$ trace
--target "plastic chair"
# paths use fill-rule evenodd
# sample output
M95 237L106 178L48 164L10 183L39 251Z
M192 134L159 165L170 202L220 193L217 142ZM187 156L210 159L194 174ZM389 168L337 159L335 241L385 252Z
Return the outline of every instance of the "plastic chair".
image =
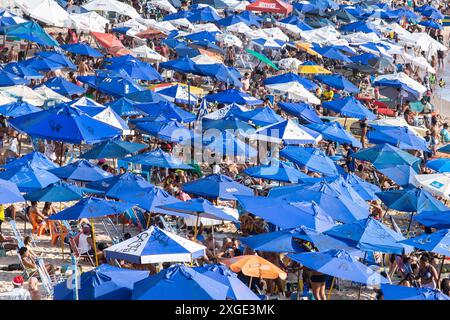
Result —
M49 225L51 241L51 246L56 246L58 242L58 240L63 239L68 235L68 232L65 227L58 222L54 221L49 221L48 223Z
M95 264L92 256L88 253L80 254L80 252L74 238L69 238L69 241L70 247L74 255L77 260L82 259L89 262L94 268L95 266Z

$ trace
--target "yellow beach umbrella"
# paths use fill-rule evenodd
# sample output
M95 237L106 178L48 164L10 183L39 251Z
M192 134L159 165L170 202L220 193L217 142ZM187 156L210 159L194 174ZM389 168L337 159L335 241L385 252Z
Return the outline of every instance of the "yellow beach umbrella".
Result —
M319 65L313 63L309 61L306 62L299 66L298 72L302 74L331 74L332 72L325 68Z
M322 56L317 52L312 49L312 44L305 42L298 41L300 42L296 42L295 44L297 48L304 51L309 54L315 56L320 56L318 57Z

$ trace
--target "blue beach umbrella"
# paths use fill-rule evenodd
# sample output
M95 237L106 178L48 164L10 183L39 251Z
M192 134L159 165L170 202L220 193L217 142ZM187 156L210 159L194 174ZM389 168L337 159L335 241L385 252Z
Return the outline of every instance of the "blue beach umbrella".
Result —
M417 134L407 127L386 126L378 125L371 125L371 130L368 131L367 137L370 142L377 144L388 143L397 147L401 149L411 150L415 150L428 151L429 149L427 143L424 138L417 135Z
M199 267L195 267L194 270L221 283L229 288L227 294L227 299L238 300L260 300L258 296L246 285L238 278L237 274L233 272L226 266L222 264L218 264L208 265L204 265Z
M57 176L62 179L65 179L77 181L88 182L100 180L113 176L99 167L90 163L89 161L83 159L68 164L65 166L49 170L49 171Z
M41 189L55 182L59 181L59 178L53 174L45 170L31 167L29 164L22 166L17 166L7 169L6 171L0 172L0 178L15 183L21 192L30 192Z
M6 180L0 179L0 204L4 204L20 202L24 202L25 200L21 194L16 184L12 182Z
M450 154L450 144L446 144L445 146L441 147L436 151L441 152L445 153Z
M143 113L138 109L136 107L139 103L133 101L127 98L123 97L106 104L106 106L108 106L112 109L119 115L123 117L142 115Z
M316 131L308 128L299 124L297 124L290 120L284 120L277 123L269 125L265 127L258 129L251 137L259 140L272 142L277 143L284 143L285 145L294 144L315 144L322 139L322 136Z
M249 145L247 144L236 135L229 131L224 130L218 135L214 135L203 140L204 147L208 149L212 152L225 156L239 156L247 158L253 158L257 156L257 150Z
M63 64L47 59L37 56L34 57L26 60L21 61L20 63L33 70L46 72L58 70L65 68Z
M443 229L450 228L450 209L448 208L445 210L440 210L424 211L421 213L413 216L413 220L414 220L425 226L438 229Z
M210 94L205 97L206 101L212 102L216 102L220 103L229 104L235 103L241 105L258 105L263 104L263 101L253 97L246 93L242 91L235 89L230 89L212 94Z
M132 204L108 200L92 197L83 198L74 205L63 210L49 217L50 220L78 220L84 218L92 218L101 217L109 215L117 215L122 213L130 209L135 205Z
M342 144L346 143L356 147L361 148L362 145L360 141L358 140L350 133L338 122L329 122L331 123L315 124L309 124L305 125L306 127L321 133L324 139L336 142Z
M314 202L289 201L284 199L267 197L243 196L237 196L238 201L244 210L262 218L267 221L283 229L289 229L304 226L321 232L329 229L335 225L333 218Z
M121 135L121 130L100 121L92 118L78 108L65 105L61 105L45 110L22 116L12 119L9 122L14 128L33 137L44 139L53 140L71 143L78 143L85 142L89 144L95 143L110 139Z
M290 229L281 231L264 233L249 237L242 238L240 239L243 244L253 249L253 250L269 252L280 252L278 253L291 252L293 253L298 252L304 252L305 250L299 242L299 239L305 238L303 230L299 229Z
M101 91L103 93L117 97L127 96L131 94L139 92L144 91L143 87L142 87L137 83L126 73L122 70L118 70L118 72L109 70L110 71L97 71L97 74L94 76L78 76L77 79L82 82L97 90Z
M307 148L292 146L288 146L280 151L280 156L285 158L303 167L306 167L308 170L321 173L328 176L334 176L338 174L337 168L333 161L327 156L326 156L324 152L319 149L307 147Z
M158 148L151 151L122 159L124 161L130 162L152 167L168 168L173 169L181 169L188 170L193 168L188 165L183 163L181 159L175 157L159 148Z
M323 252L315 252L295 254L289 254L288 257L293 260L300 263L310 269L338 278L368 285L377 285L381 283L390 283L387 279L382 276L363 264L353 257L347 252L343 250L330 250Z
M417 173L413 167L409 165L405 164L399 165L395 165L385 164L387 165L378 166L377 170L400 186L409 186L414 184Z
M252 133L256 130L252 126L242 121L231 116L227 116L219 120L205 119L204 117L202 124L202 132L210 129L220 130L218 131L232 130L249 133Z
M131 154L135 153L147 147L147 145L143 144L119 140L109 140L93 146L93 148L83 153L79 158L88 159L100 159L107 158L105 159L117 158L119 159Z
M0 87L9 86L22 85L26 85L30 83L30 81L17 75L13 73L8 72L2 69L0 69Z
M198 217L220 220L230 221L234 222L238 222L238 220L232 216L223 211L223 210L216 207L209 201L205 199L201 198L196 198L191 200L176 202L159 206L157 208L165 210L170 214L169 212L172 211L172 215L177 215L177 213L181 213L187 215L194 215Z
M229 287L207 276L202 274L187 266L177 264L163 270L158 273L136 283L133 290L132 300L225 300L227 296Z
M279 102L278 105L281 109L287 113L297 117L303 121L309 123L314 123L319 124L323 123L318 115L316 110L308 104L304 103L297 103Z
M172 70L182 73L198 73L198 71L196 68L196 64L191 59L186 57L181 58L160 63L160 67L165 69Z
M327 109L329 109L340 114L345 117L354 117L360 119L376 120L374 119L378 118L369 110L358 100L352 96L347 98L339 99L323 103L322 106Z
M24 65L18 62L12 62L7 64L2 68L6 71L16 75L25 79L40 79L44 78L44 75L35 70Z
M381 192L381 189L377 186L362 179L356 175L352 173L346 173L343 177L348 184L366 201L376 200L380 198L376 195L377 192Z
M34 21L26 22L14 25L4 27L3 32L9 37L14 37L30 41L45 46L59 46L58 42L47 33L39 24Z
M174 120L185 123L189 123L195 121L196 118L195 115L179 107L172 103L164 101L160 101L153 103L146 103L136 104L136 108L144 113L150 117L157 117L161 116L165 118L170 120Z
M215 64L206 64L196 65L196 73L203 76L207 76L211 77L216 80L227 84L228 85L232 85L235 87L242 87L241 79L241 75L237 69L225 65L221 63ZM230 89L219 93L231 94L241 100L239 101L245 100L247 104L261 104L260 102L256 103L258 99L252 97L245 93L239 93L239 90L234 89ZM224 99L223 95L221 98ZM238 91L237 93L233 91ZM240 102L235 101L236 103Z
M246 174L253 177L277 181L296 183L299 183L302 179L309 178L309 176L302 172L298 170L291 164L287 162L276 160L277 161L272 160L271 164L251 167L248 168L243 171Z
M169 101L176 103L194 105L196 105L198 100L197 96L194 95L188 92L189 91L187 87L177 84L157 91L157 92Z
M426 26L424 27L436 29L440 30L443 29L443 26L435 21L433 20L427 20L419 22L419 25Z
M77 186L73 184L69 184L63 181L59 181L49 185L43 189L34 191L29 193L25 195L25 199L29 201L54 202L63 202L70 201L79 200L83 197L83 193L82 189Z
M187 128L177 121L173 120L169 121L165 121L149 122L142 122L136 123L136 128L145 132L162 140L173 142L180 142L192 139L194 135L193 131Z
M64 79L65 78L59 77L55 77L51 79L50 79L42 84L46 86L52 90L62 95L67 97L71 97L73 95L81 95L85 93L86 89Z
M272 108L268 107L257 107L255 109L243 112L240 111L240 109L234 109L229 111L228 115L233 116L244 121L250 122L257 126L265 126L277 123L286 120L276 113Z
M349 59L349 57L344 54L340 51L336 49L333 47L314 47L313 45L313 50L315 51L324 57L334 60L349 63L353 62Z
M144 264L166 262L190 262L194 259L203 257L205 254L205 246L202 245L156 227L152 226L149 229L131 238L107 248L104 252L107 259L110 260L114 259L123 260L137 264ZM133 246L133 250L129 249Z
M78 67L71 61L71 59L62 53L54 51L41 51L36 53L36 56L43 59L59 64L66 68L73 70L77 70Z
M16 101L18 102L15 102L0 106L0 114L6 117L14 118L17 117L29 114L40 111L42 111L42 109L38 107L32 105L26 102L20 101Z
M212 198L219 198L227 200L236 200L236 195L253 195L253 190L235 181L229 177L224 175L218 174L213 174L205 177L182 185L183 192L194 194L200 196Z
M290 72L284 74L270 77L265 79L263 82L264 85L276 84L283 83L294 82L294 81L299 83L303 86L308 90L315 90L318 86L317 84L310 80L304 77L302 77L294 73Z
M426 166L429 168L441 173L446 172L450 172L450 159L444 158L436 158L438 159L433 159L426 162Z
M174 197L162 189L155 187L150 187L132 193L120 194L117 195L118 199L131 203L135 203L139 207L152 213L172 214L174 213L162 209L158 207L160 206L180 202L180 200Z
M314 78L321 82L327 85L336 89L345 91L349 93L359 93L359 88L357 87L351 82L348 79L341 75L318 75Z
M220 20L221 18L216 12L214 9L208 6L208 7L192 10L192 15L189 15L187 18L190 22L194 23L203 22L215 22Z
M10 169L14 167L18 167L25 166L29 164L33 169L40 169L47 170L60 167L56 164L45 155L39 152L34 151L27 154L0 167L7 169Z
M249 25L260 26L260 22L264 21L263 20L262 18L250 11L247 10L240 12L239 16L247 21Z
M107 264L103 264L92 270L81 273L78 294L79 300L130 300L134 283L148 277L148 272L115 267ZM57 284L54 289L53 300L73 300L72 278L69 279Z
M445 17L439 10L433 7L431 7L419 12L423 15L421 16L427 17L431 19L440 20L444 19Z
M62 49L68 52L75 54L97 58L103 57L103 54L101 53L97 50L93 48L86 43L76 43L74 44L66 44L61 46Z
M250 23L245 19L242 17L238 15L231 15L227 17L221 19L216 22L219 26L226 27L236 24L241 22L247 25Z
M444 294L440 291L436 289L426 288L422 288L408 287L397 285L382 284L381 288L383 295L384 300L450 300L450 297Z
M328 235L346 243L350 246L356 247L363 251L380 252L400 255L405 253L409 253L413 251L413 248L407 244L399 243L398 242L406 239L402 235L389 228L382 223L372 218L366 218L368 219L359 220L355 222L336 226L324 232Z
M413 167L417 171L418 171L421 159L414 156L396 147L389 144L380 144L373 147L367 148L360 150L353 154L353 157L357 159L367 161L373 164L377 168L385 168L388 164L389 166L404 165L409 165Z
M113 60L114 62L105 66L107 69L117 71L123 70L130 78L134 79L151 81L156 80L162 81L163 79L159 73L148 63L143 62L133 57L129 56L123 56L119 58L128 58L121 61Z
M404 212L415 212L419 213L427 211L444 211L448 209L442 202L438 200L434 197L427 191L419 188L404 188L406 189L394 190L390 190L382 192L378 192L377 195L383 202L388 208Z
M431 252L445 256L450 256L450 229L442 229L430 234L423 234L412 238L399 241L400 243L412 246L418 249L425 250L423 251Z
M86 187L106 192L106 196L115 198L120 199L120 196L130 193L131 194L141 191L147 188L151 188L154 186L149 182L141 177L127 171L126 173L101 180L94 181L87 184Z

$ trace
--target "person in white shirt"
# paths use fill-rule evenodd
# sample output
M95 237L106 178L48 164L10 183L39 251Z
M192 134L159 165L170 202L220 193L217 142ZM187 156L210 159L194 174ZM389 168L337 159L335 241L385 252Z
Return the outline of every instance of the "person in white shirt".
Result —
M23 287L24 280L22 276L17 276L13 278L12 283L14 287L11 291L4 295L2 295L2 299L9 300L31 300L31 297L29 291L24 288Z

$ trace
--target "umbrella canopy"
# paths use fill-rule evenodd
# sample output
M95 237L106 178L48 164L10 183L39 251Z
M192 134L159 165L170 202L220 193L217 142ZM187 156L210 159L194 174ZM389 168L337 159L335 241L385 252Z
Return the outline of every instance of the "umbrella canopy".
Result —
M356 175L352 173L346 173L344 176L345 181L366 201L376 200L380 198L376 195L377 192L381 192L381 189L377 186L362 179Z
M425 190L418 188L405 188L407 189L394 190L390 190L382 192L378 192L377 195L383 202L388 208L404 212L415 212L420 213L425 211L429 211L446 210L447 208L442 202L433 197L430 193Z
M358 100L352 96L346 98L325 102L322 105L323 107L339 113L343 116L348 117L352 117L356 118L361 119L375 120L377 117L369 110Z
M135 284L132 296L132 300L225 300L227 296L229 287L207 276L202 274L187 266L177 264L165 269L164 269L157 274L140 281Z
M194 270L219 282L225 285L229 288L227 295L227 299L238 300L260 300L256 294L240 280L238 279L237 275L233 272L226 266L222 264L214 264L212 265L204 265L199 267L195 267Z
M49 170L49 171L57 176L62 179L66 179L70 180L88 182L101 180L112 176L110 173L105 171L99 167L92 164L88 161L83 159L68 164L65 166Z
M332 74L330 73L332 72L327 69L310 61L306 61L299 67L298 72L302 74Z
M21 192L30 192L44 188L50 184L57 182L59 178L53 174L45 170L37 168L33 168L30 164L27 164L23 166L15 166L7 169L6 171L0 172L0 179L7 180L10 182L15 183Z
M342 279L356 282L368 285L377 285L381 283L389 283L388 280L368 267L358 261L347 252L343 250L331 250L323 252L315 252L295 254L289 254L288 257L293 260L300 263L309 268L318 272Z
M413 247L399 242L406 239L402 235L389 228L382 223L372 218L368 218L354 222L337 226L325 231L325 234L342 241L346 243L350 246L354 246L364 251L370 251L387 253L400 255L405 253L409 253L413 251Z
M6 117L14 118L17 117L24 115L30 114L35 112L42 111L42 109L38 107L32 105L26 102L20 101L16 101L18 102L15 102L3 105L0 106L0 114Z
M196 117L191 113L169 102L161 101L160 102L150 103L146 103L136 104L135 107L146 114L150 117L156 117L161 116L165 118L170 120L174 120L185 123L189 123L195 121Z
M85 83L91 87L104 93L116 97L120 97L127 96L131 94L140 92L144 90L138 83L123 70L120 69L118 70L97 71L96 76L78 76L77 79L82 82Z
M65 68L67 68L73 70L77 70L77 66L72 62L70 58L68 58L65 54L54 51L41 51L36 53L36 56L41 58L61 65Z
M422 235L400 241L400 243L406 244L425 251L434 253L446 256L450 256L450 229L443 229L430 234L422 234Z
M432 194L436 196L441 196L447 199L450 198L450 173L441 173L437 174L426 174L416 175L414 185L419 186Z
M181 160L166 152L159 148L156 149L149 152L143 153L130 157L122 159L124 161L135 163L152 167L157 167L175 169L183 169L187 170L192 169L192 167L183 163Z
M450 159L444 158L436 158L438 159L433 159L426 162L426 166L429 168L441 173L446 172L450 172Z
M210 129L223 131L228 130L234 130L242 132L253 132L256 130L252 126L232 116L227 116L221 119L215 120L203 118L202 126L201 128L203 132Z
M39 152L31 152L25 155L2 166L1 167L6 169L10 169L14 167L20 167L25 166L29 164L33 169L40 169L47 170L59 167L45 155Z
M46 72L51 71L59 70L64 68L66 67L62 64L49 59L44 58L46 57L35 56L35 57L25 60L21 61L20 63L21 63L29 68L33 69L33 70Z
M14 203L19 202L24 202L25 200L21 194L16 184L12 182L6 180L0 179L0 204Z
M436 289L408 287L397 285L382 284L381 288L383 295L384 300L450 300L450 297L444 294L440 291Z
M87 90L73 83L68 81L61 77L55 77L51 79L50 79L42 84L46 86L52 90L62 95L67 97L71 97L73 95L81 95L85 93L86 91Z
M204 256L206 247L202 245L156 227L152 226L149 229L131 238L107 248L104 251L106 258L110 260L115 259L128 261L129 263L143 264L169 262L190 262L196 258L200 258Z
M413 167L407 164L399 165L392 166L388 164L382 166L378 166L378 171L386 176L400 186L409 186L414 184L417 173Z
M118 198L119 195L123 195L129 193L134 193L142 190L146 188L151 188L154 186L149 182L141 177L127 171L126 173L101 180L94 181L87 184L87 187L90 188L95 189L106 192L108 197L113 197Z
M309 202L289 201L284 199L269 197L237 196L239 203L244 210L262 218L279 227L285 229L295 228L301 226L305 226L319 232L329 229L335 225L333 218L314 202Z
M195 105L197 104L198 98L194 95L189 93L189 92L188 88L178 84L165 88L160 89L162 90L156 90L157 92L169 101L175 103Z
M280 70L279 69L274 62L271 61L268 57L263 54L249 49L245 49L245 51L255 57L262 62L263 62L269 66L276 70Z
M274 124L279 122L284 121L284 118L277 114L272 108L268 107L257 107L255 109L243 112L235 108L229 111L227 114L228 115L235 117L244 121L250 122L257 126L265 126Z
M288 146L280 151L280 156L285 158L301 166L306 168L311 171L318 172L328 176L334 176L338 174L337 168L333 161L329 157L325 155L325 153L319 149L309 147L305 148L293 146Z
M123 97L106 104L106 106L107 106L114 110L117 114L123 117L135 116L144 114L141 111L136 108L136 105L140 103L138 103L124 97Z
M281 252L279 253L290 252L294 253L297 252L304 252L305 250L299 242L299 239L304 239L304 234L303 229L300 228L296 229L292 229L275 232L264 233L249 237L241 238L241 242L245 245L248 246L254 250L260 251L271 252Z
M401 149L429 151L427 143L424 138L423 138L407 127L384 126L380 125L371 125L372 130L369 130L367 137L370 142L377 144L388 143L397 147Z
M3 87L19 85L24 85L29 84L30 81L19 76L13 73L8 72L2 69L0 69L0 86Z
M195 215L204 218L237 222L238 220L233 217L222 210L216 207L209 201L205 199L200 198L196 198L191 200L176 202L169 204L158 206L158 208L163 209L167 211L173 211L172 215L177 215L174 213L180 213L190 215Z
M44 75L35 70L24 65L18 62L12 62L7 64L3 67L5 71L16 75L25 79L40 79L44 78Z
M279 278L283 280L286 279L287 275L286 273L275 265L263 258L259 256L255 255L242 255L231 258L222 260L222 262L230 268L234 272L241 272L245 275L251 277L262 279L275 279Z
M111 140L107 141L94 145L93 148L80 155L80 158L87 159L100 159L107 158L105 159L117 158L121 158L126 156L137 152L147 147L147 145L143 144L119 140Z
M124 268L120 268L106 264L103 264L92 270L81 273L78 294L78 300L130 300L134 283L148 277L148 272L144 271L132 270ZM54 300L73 300L74 293L73 290L72 278L57 284L54 288Z
M210 94L205 97L206 101L228 104L235 103L241 105L259 105L263 104L263 101L255 98L244 92L236 89L230 89L212 94Z
M114 201L106 200L98 198L93 197L83 198L74 205L63 210L53 215L48 219L53 220L78 220L84 218L92 218L101 217L109 215L117 215L122 213L132 208L135 205L126 203Z
M214 134L211 136L205 137L204 142L206 148L220 155L237 156L248 158L253 158L257 156L257 150L247 144L230 131L226 130L218 134Z
M319 117L316 110L307 103L297 103L279 102L278 105L281 109L287 113L297 117L302 120L308 123L314 123L319 124L323 123Z
M409 165L413 167L417 171L418 171L421 159L414 156L394 146L387 144L380 144L373 147L367 148L360 150L353 154L353 157L357 159L367 161L373 164L377 168L385 168L386 166L405 165Z
M331 123L315 124L309 124L305 125L306 127L316 131L320 133L324 139L329 140L343 144L345 143L356 147L361 148L362 144L338 122L329 122Z
M86 43L82 43L78 42L80 43L62 45L61 48L68 52L75 54L97 58L103 57L103 54Z
M298 170L291 164L287 162L281 161L272 161L272 163L265 165L256 166L247 168L243 172L248 175L253 177L266 179L269 180L280 181L285 182L298 183L305 178L309 178L309 176L302 172Z
M224 175L218 174L212 174L203 178L187 183L183 184L182 188L184 192L194 194L205 197L214 198L219 198L227 200L236 200L236 195L253 195L253 190L245 186L240 184L229 177Z
M54 202L64 202L69 201L80 200L83 196L82 189L77 186L73 184L69 184L63 181L59 181L49 185L43 189L34 191L29 193L25 195L25 199L29 201Z
M322 139L321 135L315 131L301 125L296 124L290 120L286 120L258 129L255 133L250 135L249 138L250 138L277 143L292 144L314 144L318 142Z
M62 105L31 114L18 117L9 121L12 126L18 130L34 137L71 143L78 143L85 142L90 144L113 138L117 136L121 135L121 131L114 127L92 118L78 108L66 105Z
M107 69L117 71L123 70L127 75L133 79L145 80L149 81L158 80L162 81L163 79L159 73L148 63L143 62L129 55L116 58L112 58L108 60L112 64L107 64L106 67Z
M141 130L162 140L173 142L180 142L190 140L194 135L193 131L188 129L179 122L174 120L169 121L142 122L136 123L136 128Z
M59 46L58 42L54 39L47 33L45 31L39 24L34 21L26 22L14 25L3 27L3 33L10 37L15 37L33 42L45 46Z
M338 74L336 75L319 75L314 78L327 85L336 89L345 91L349 93L359 93L359 88L357 87L351 82L343 76Z
M283 74L267 78L263 81L263 84L266 85L277 84L282 83L297 82L303 86L308 90L315 90L318 86L317 84L310 80L304 77L299 76L295 73L290 72Z
M138 206L152 213L168 214L172 215L173 211L164 210L158 207L165 205L180 202L180 200L174 197L164 190L157 187L149 187L132 193L118 194L117 198L130 203L134 203Z

